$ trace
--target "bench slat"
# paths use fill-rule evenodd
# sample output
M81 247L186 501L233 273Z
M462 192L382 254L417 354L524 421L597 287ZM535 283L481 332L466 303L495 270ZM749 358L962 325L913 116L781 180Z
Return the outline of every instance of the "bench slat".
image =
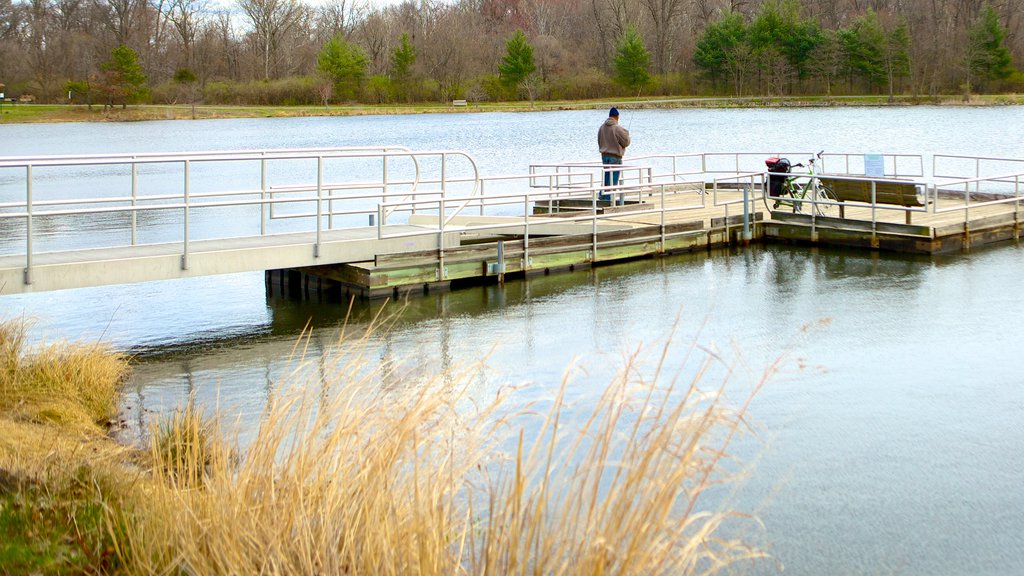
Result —
M877 203L892 204L909 207L923 206L924 194L919 185L912 183L881 182L875 181L875 199ZM843 180L819 176L820 181L831 189L839 201L851 201L871 203L871 180Z

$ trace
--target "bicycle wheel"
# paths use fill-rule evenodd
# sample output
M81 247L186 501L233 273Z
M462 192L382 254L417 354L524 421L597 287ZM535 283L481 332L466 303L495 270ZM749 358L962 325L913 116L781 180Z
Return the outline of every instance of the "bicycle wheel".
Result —
M838 208L834 203L838 200L830 185L823 182L816 178L806 187L810 189L813 184L813 190L807 190L807 197L811 200L812 194L816 194L816 198L819 203L815 203L814 208L816 216L838 217L839 212Z

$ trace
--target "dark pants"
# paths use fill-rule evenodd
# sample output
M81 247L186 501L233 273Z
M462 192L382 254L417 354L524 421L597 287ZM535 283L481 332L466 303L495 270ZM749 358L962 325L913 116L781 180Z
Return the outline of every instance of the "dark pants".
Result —
M606 170L604 172L604 186L606 187L618 185L621 171L617 170ZM623 162L621 157L606 155L602 155L602 163L606 165L621 165Z
M609 170L605 168L603 177L604 187L608 188L612 186L618 186L620 178L621 171L617 170ZM612 156L602 154L602 163L605 165L620 165L623 163L621 157ZM599 196L601 200L611 200L611 196L607 191Z

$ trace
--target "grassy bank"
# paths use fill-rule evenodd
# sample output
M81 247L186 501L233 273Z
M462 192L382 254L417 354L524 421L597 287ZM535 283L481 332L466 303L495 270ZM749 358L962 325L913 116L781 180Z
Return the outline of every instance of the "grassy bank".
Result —
M886 96L817 96L795 97L637 98L570 101L508 102L485 102L459 106L432 103L401 105L365 105L361 104L321 106L256 106L200 105L193 108L188 105L140 105L107 109L102 106L30 104L5 104L0 119L0 123L122 121L191 119L334 116L529 111L602 109L612 105L627 106L636 109L790 107L917 105L969 105L980 106L1024 104L1024 95L975 95L965 101L962 96L900 96L890 99Z
M118 390L127 369L125 359L100 346L56 344L26 350L23 324L0 324L0 574L68 574L112 571L118 564L113 535L117 532L107 511L121 508L120 498L128 492L126 471L131 452L111 441L104 433L115 414Z
M64 344L26 351L23 330L7 325L0 332L4 363L0 392L0 573L389 574L595 574L712 573L745 567L763 555L731 537L751 527L746 517L705 504L705 490L731 479L728 447L747 410L723 405L720 387L703 391L701 380L720 359L710 356L685 379L664 370L674 356L700 355L696 348L669 344L659 350L635 351L599 397L575 406L565 400L571 377L554 386L551 398L519 406L514 387L482 395L477 388L484 364L442 374L418 365L379 366L365 339L338 342L345 354L307 364L300 361L262 413L256 438L243 447L218 420L192 404L153 428L148 449L127 449L102 433L125 371L125 360L97 347Z

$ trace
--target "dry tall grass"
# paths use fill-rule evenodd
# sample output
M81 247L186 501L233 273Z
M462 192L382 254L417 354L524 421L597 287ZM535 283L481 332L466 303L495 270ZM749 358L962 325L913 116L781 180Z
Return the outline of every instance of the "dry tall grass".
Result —
M47 421L82 430L98 430L96 425L105 425L116 413L120 387L128 368L126 359L100 344L67 343L60 342L37 346L34 350L26 345L27 323L16 321L0 323L0 415L40 422Z
M299 366L262 415L256 440L240 451L228 450L225 434L204 420L193 407L176 416L178 423L153 433L154 481L137 504L121 549L133 573L245 574L658 574L711 573L761 555L740 542L720 536L722 523L742 516L701 507L701 496L707 487L724 480L722 460L747 408L728 410L717 392L708 396L699 387L706 368L719 360L711 355L693 379L680 384L678 374L664 374L665 361L677 351L667 343L655 367L643 368L635 353L582 422L566 415L578 409L566 403L567 377L547 410L536 416L529 407L512 408L510 387L482 401L473 386L480 367L424 378L377 367L364 344L350 345L322 371Z
M106 573L115 569L120 561L112 548L117 527L113 512L121 507L120 496L132 490L126 463L131 462L130 451L110 440L104 433L118 401L119 389L128 368L126 360L101 345L75 343L56 343L31 347L26 345L26 323L18 321L0 323L0 574L51 574Z

